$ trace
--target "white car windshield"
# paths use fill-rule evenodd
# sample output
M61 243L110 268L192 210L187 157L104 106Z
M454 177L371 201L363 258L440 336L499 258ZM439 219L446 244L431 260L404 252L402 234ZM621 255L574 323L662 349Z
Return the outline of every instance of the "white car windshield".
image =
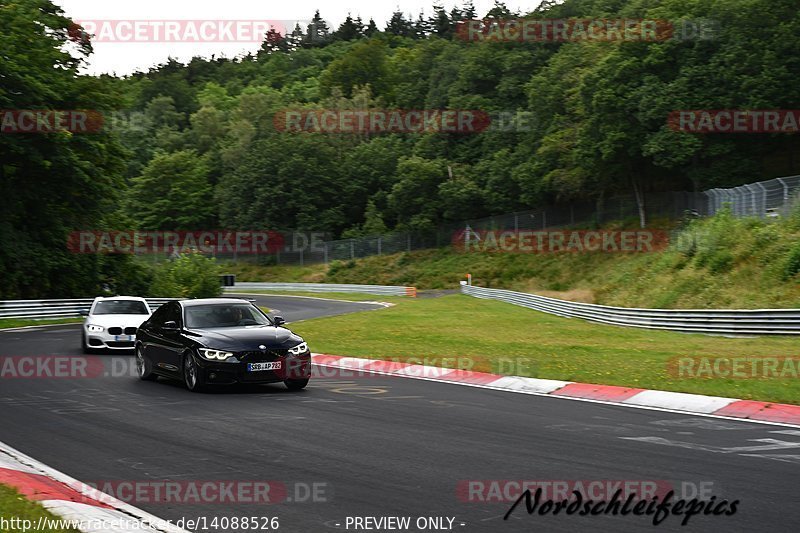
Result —
M197 328L201 329L208 328L235 327L261 325L270 325L270 320L251 305L247 304L212 304L208 305L194 305L185 307L185 322L187 328Z
M132 300L105 300L97 302L92 313L94 315L128 314L133 315L148 315L149 313L147 307L143 302Z

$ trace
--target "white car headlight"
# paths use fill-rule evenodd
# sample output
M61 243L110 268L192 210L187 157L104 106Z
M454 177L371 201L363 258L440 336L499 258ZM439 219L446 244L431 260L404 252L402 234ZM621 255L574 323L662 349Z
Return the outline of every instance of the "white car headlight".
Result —
M306 342L304 342L294 347L289 349L288 352L293 355L300 355L304 353L308 350L308 346Z
M104 331L104 327L97 325L90 324L86 326L88 331L91 332L100 332Z
M202 356L206 359L211 360L219 360L223 361L233 356L233 353L219 350L208 349L204 348L200 348L199 351Z

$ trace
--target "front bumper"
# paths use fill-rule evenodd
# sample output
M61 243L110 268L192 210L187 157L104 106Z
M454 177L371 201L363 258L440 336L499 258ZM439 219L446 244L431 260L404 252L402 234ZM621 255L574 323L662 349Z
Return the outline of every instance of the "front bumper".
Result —
M111 335L105 330L101 332L89 332L84 326L84 330L87 348L99 349L122 350L131 350L135 347L136 335Z
M204 382L211 385L215 384L256 383L273 383L291 380L307 379L311 377L311 353L307 352L298 356L291 355L275 358L270 362L281 361L281 368L276 370L254 371L248 371L248 362L232 362L210 361L200 357L195 357L198 369L202 374Z

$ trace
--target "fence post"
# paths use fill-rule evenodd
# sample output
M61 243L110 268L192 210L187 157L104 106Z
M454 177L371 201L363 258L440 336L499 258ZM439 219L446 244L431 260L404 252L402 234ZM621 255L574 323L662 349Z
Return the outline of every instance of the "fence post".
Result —
M378 238L377 243L377 247L378 255L382 255L382 236L379 235Z
M765 186L764 186L762 182L755 183L762 189L762 200L761 205L762 203L761 210L762 214L761 215L762 218L766 218L767 214L767 190Z
M407 235L407 251L410 252L411 250L411 235L409 232Z
M354 258L354 240L352 239L350 240L350 244L351 260L355 259Z
M328 251L327 242L324 242L323 245L323 249L324 263L327 264L328 264Z
M783 188L783 201L782 206L783 216L786 216L788 214L789 206L789 188L787 183L781 178L776 178L781 184Z
M750 204L751 204L750 208L752 216L753 215L757 215L756 198L756 196L752 189L750 184L745 185L749 194L751 200Z

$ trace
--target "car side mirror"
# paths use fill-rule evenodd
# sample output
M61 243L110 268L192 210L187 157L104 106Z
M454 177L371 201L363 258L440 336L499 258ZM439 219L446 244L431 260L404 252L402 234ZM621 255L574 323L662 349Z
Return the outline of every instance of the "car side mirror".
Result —
M79 312L80 316L86 317L89 316L89 311L87 310L80 310Z
M166 331L177 331L179 328L176 322L174 321L168 321L163 324L162 329Z
M273 319L275 326L281 326L286 323L286 320L281 316L275 316Z

